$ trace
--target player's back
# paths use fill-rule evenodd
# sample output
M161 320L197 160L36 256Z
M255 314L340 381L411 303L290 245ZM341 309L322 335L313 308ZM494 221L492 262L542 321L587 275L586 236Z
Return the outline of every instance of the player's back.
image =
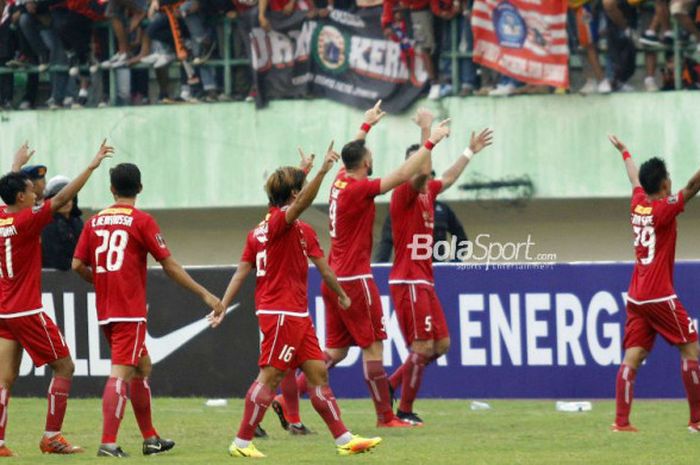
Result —
M41 243L40 239L43 228L52 221L53 215L51 208L51 201L49 200L34 208L27 208L19 212L8 212L6 208L0 209L0 314L24 314L37 312L41 310L41 270L42 266Z
M329 264L338 277L353 277L371 274L370 262L375 212L374 198L380 194L381 179L363 179L359 180L349 176L342 170L338 175L331 189L329 208L331 247L329 255Z
M652 300L670 298L675 296L673 284L673 271L677 233L677 224L676 217L684 210L684 201L682 193L655 200L650 200L641 187L634 188L631 204L631 221L634 239L635 259L635 266L629 290L629 296L633 301L642 302Z
M250 250L244 253L244 261L252 261L252 254L255 253L256 283L256 308L258 313L270 313L289 312L307 314L307 285L308 267L304 229L298 220L288 224L286 220L286 208L272 207L263 222L249 234L246 248Z
M144 320L146 312L146 290L147 256L150 252L156 260L164 260L170 254L154 218L132 206L116 204L100 212L91 218L86 225L76 249L76 256L92 267L97 300L98 315L100 322L115 321Z

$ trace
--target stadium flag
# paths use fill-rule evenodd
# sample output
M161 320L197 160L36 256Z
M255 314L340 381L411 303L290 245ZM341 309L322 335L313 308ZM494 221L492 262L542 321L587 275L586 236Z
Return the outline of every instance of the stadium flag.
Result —
M355 13L334 9L328 18L308 19L302 10L288 16L278 12L267 12L272 31L266 32L257 24L257 9L248 10L242 23L249 37L254 82L258 93L258 106L263 106L272 98L298 98L308 96L323 97L363 109L373 105L379 99L383 100L382 106L386 111L396 113L403 111L418 98L428 79L425 64L430 57L413 50L411 40L395 41L385 38L381 26L382 7L361 8Z
M540 84L569 88L569 72L568 68L569 52L566 22L567 0L475 0L472 17L472 25L474 37L474 50L473 60L478 63L521 81L532 84Z

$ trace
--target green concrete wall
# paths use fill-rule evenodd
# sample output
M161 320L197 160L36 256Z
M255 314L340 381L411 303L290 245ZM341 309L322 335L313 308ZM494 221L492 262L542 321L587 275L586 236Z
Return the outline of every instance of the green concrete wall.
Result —
M222 207L264 205L266 201L262 186L267 175L279 165L298 163L297 145L321 155L332 138L339 148L354 135L361 121L362 112L326 100L273 102L266 110L255 110L253 105L242 103L113 108L64 111L13 112L0 114L0 164L9 168L15 148L28 138L37 149L35 161L49 165L49 174L74 175L89 161L104 136L117 148L116 158L96 173L81 196L82 205L98 207L109 202L107 166L124 160L136 163L142 168L145 188L140 205L146 208ZM439 174L462 152L471 130L487 126L495 128L495 145L475 158L462 180L497 180L528 175L534 184L536 198L624 197L630 193L620 158L606 140L607 133L616 133L627 143L639 161L656 154L665 156L678 187L700 166L700 92L673 92L652 94L631 93L608 96L532 96L504 98L451 98L436 102L421 102L452 121L453 135L434 151L434 167ZM385 174L402 161L405 147L418 139L418 130L407 116L389 116L370 134L369 143L375 155L375 175ZM470 199L474 195L454 189L444 195L447 200ZM501 192L485 192L480 197L508 196ZM326 203L328 189L324 186L318 200Z

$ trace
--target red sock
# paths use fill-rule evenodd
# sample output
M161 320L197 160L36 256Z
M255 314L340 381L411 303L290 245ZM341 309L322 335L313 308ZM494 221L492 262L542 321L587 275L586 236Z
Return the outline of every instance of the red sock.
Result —
M297 388L299 396L303 395L308 393L308 387L306 377L302 370L296 378L297 384ZM331 356L326 352L324 350L324 359L327 370L335 366L335 364L332 360Z
M151 404L151 392L150 387L146 378L135 378L130 381L130 399L138 425L144 439L147 439L158 435L152 423Z
M618 426L625 426L629 425L629 419L634 393L634 382L636 375L636 370L622 363L618 372L616 380L616 417L615 424Z
M403 375L406 365L410 358L410 354L408 359L402 364L390 375L389 380L389 384L395 392L399 387L403 379Z
M394 415L391 404L389 389L389 382L385 371L381 361L363 361L365 379L375 406L378 420L382 422L387 422L393 419Z
M270 388L263 384L255 381L248 390L245 401L244 415L241 422L237 436L240 439L249 441L253 439L255 429L262 420L270 404L274 397L274 393Z
M690 360L682 359L682 378L686 390L690 411L690 422L695 423L700 422L700 367L697 360Z
M429 359L425 356L417 353L411 352L404 365L401 400L399 409L404 412L413 412L413 403L416 397L422 381L424 371Z
M282 395L284 400L285 410L284 412L286 420L291 423L301 423L299 411L299 393L297 387L297 380L295 374L295 370L290 370L282 381L280 386Z
M309 395L312 404L317 413L320 415L328 427L334 439L339 437L348 431L341 419L341 412L330 386L317 386L310 389Z
M128 401L127 388L127 383L119 378L109 377L105 386L102 405L103 415L103 425L102 444L116 443L119 426L124 415L125 408Z
M0 387L0 440L5 440L5 433L7 422L7 412L10 396L10 391L4 387Z
M45 431L56 432L60 432L62 428L62 424L65 416L69 394L72 382L70 379L54 376L50 384L48 391L48 409L46 421L46 427Z

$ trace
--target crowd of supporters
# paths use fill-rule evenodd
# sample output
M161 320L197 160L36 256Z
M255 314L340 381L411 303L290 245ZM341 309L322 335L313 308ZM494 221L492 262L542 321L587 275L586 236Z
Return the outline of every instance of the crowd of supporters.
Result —
M238 66L233 69L233 87L228 95L222 91L223 69L211 62L222 56L221 17L233 18L257 7L259 25L268 30L271 26L266 16L268 11L292 12L303 9L311 17L326 17L335 9L382 8L382 26L386 37L432 55L432 63L427 67L431 82L426 91L429 98L437 99L447 95L508 95L516 93L553 92L558 90L539 86L530 86L480 68L467 56L474 46L469 16L474 0L258 0L215 0L0 0L0 105L3 109L64 108L107 105L110 84L115 86L118 105L251 99L255 94L250 68ZM646 92L673 88L674 78L672 17L679 23L684 54L682 69L684 88L695 88L699 69L692 57L700 51L700 32L696 20L697 0L569 0L569 33L572 57L578 56L576 71L582 78L572 78L572 91L587 93L605 93L643 88ZM234 21L230 47L233 58L246 58L248 54L241 27ZM453 61L442 52L454 49L465 54L457 60L458 71L452 72ZM644 56L644 76L639 76L638 58ZM179 67L179 83L170 71ZM149 67L154 68L155 82L150 79ZM109 56L111 40L117 53ZM413 27L405 27L408 16ZM115 82L110 83L110 68Z

